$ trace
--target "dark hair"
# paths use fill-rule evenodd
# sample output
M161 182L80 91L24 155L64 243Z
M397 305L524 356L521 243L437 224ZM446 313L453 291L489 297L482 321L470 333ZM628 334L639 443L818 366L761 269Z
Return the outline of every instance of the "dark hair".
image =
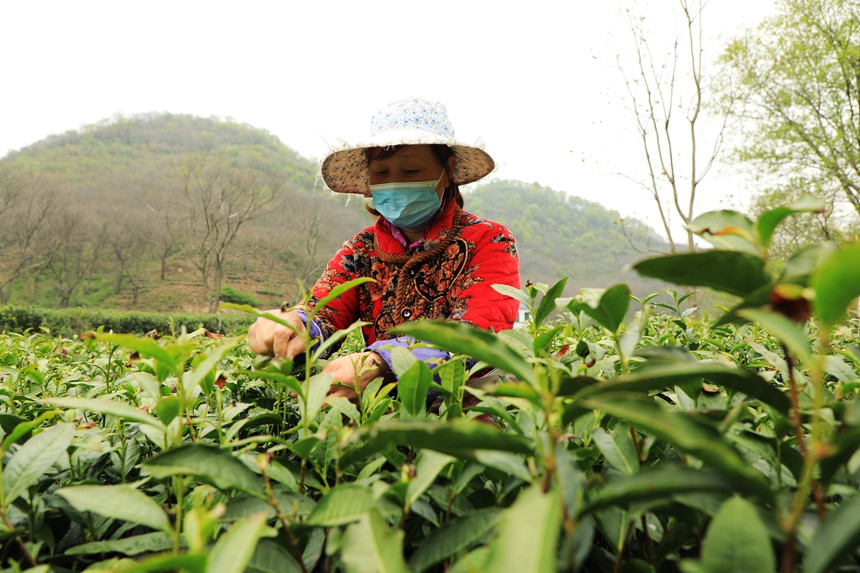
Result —
M385 147L370 147L365 149L365 156L368 166L371 161L386 159L394 155L408 145L405 144ZM431 151L447 171L448 159L455 154L449 146L443 144L429 144ZM453 180L453 172L449 176L450 182L443 195L443 201L446 199L453 199L459 208L463 208L464 201L458 185ZM364 205L367 211L376 216L380 216L380 213L370 206Z

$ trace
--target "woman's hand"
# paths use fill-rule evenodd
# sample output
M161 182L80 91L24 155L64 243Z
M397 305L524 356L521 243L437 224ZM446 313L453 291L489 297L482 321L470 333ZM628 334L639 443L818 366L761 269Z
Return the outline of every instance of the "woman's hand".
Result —
M261 355L273 355L277 357L285 357L291 359L305 351L306 347L304 333L306 329L300 316L295 310L289 311L274 310L269 313L286 321L294 327L295 331L285 326L264 318L260 318L249 327L248 336L249 345L254 352Z
M370 382L378 377L384 377L390 374L390 370L384 360L376 352L361 352L341 356L329 362L322 372L331 374L333 385L328 394L329 397L344 397L350 399L354 399L358 397L356 390L363 391ZM338 386L334 384L341 384L344 386Z

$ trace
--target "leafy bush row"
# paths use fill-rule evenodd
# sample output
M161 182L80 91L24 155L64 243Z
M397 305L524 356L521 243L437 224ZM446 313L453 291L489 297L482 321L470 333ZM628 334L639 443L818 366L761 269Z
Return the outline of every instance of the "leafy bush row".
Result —
M46 329L55 334L62 336L70 336L96 330L101 328L105 331L142 334L155 330L160 333L168 333L180 330L183 326L188 330L206 329L212 332L225 333L237 333L247 329L253 319L243 315L141 312L94 309L42 309L30 307L2 306L0 310L0 332L22 333L28 330L35 331Z

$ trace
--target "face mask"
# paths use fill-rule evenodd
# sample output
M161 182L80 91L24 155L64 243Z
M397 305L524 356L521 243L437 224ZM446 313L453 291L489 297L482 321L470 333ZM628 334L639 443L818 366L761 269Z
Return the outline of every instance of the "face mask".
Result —
M439 209L441 205L436 189L445 171L436 181L409 182L389 183L369 186L372 193L372 203L374 208L387 220L398 227L408 229L417 229L429 221Z

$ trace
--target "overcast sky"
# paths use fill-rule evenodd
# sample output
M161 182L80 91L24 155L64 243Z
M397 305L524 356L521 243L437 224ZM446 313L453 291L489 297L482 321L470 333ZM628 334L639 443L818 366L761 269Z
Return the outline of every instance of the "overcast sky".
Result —
M657 225L652 206L621 172L634 176L643 168L631 116L624 104L624 85L615 63L617 54L631 53L630 31L619 9L620 0L486 0L366 0L254 0L229 2L188 0L2 0L0 10L0 156L44 138L122 114L165 112L229 118L268 130L307 158L320 159L338 140L357 141L365 137L371 114L382 104L412 94L446 103L459 139L471 143L480 140L499 165L492 177L535 182L588 199ZM774 0L711 0L704 13L708 53L714 58L723 41L772 12ZM637 10L656 31L655 50L667 50L678 30L671 16L674 0L639 0ZM728 167L707 180L703 207L719 206L719 197L739 191Z

